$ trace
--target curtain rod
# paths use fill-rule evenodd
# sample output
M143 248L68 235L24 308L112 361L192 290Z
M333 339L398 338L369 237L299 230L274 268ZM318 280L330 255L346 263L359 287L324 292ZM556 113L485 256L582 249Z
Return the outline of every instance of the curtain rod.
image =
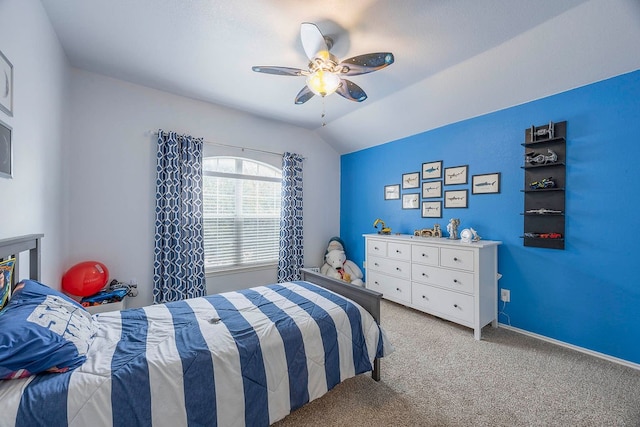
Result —
M283 156L283 153L274 152L270 151L252 148L238 146L205 140L203 138L203 142L207 144L221 146L230 148L239 149L243 151L248 150L248 151L261 152L261 153L273 155L281 157ZM159 133L156 131L149 131L155 136L159 136ZM182 137L182 135L178 135L178 137Z

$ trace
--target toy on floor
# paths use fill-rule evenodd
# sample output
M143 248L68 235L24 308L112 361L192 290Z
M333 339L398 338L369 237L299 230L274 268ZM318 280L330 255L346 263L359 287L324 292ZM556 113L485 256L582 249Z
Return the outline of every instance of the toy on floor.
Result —
M347 259L344 249L344 246L340 238L335 237L330 240L325 256L325 261L320 270L321 274L341 280L359 286L365 286L362 280L363 274L360 268L352 261Z

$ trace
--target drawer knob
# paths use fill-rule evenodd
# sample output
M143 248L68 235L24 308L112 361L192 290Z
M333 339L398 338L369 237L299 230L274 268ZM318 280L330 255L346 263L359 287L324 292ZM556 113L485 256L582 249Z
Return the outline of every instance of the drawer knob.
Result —
M424 277L428 277L429 276L425 273L422 273L423 278Z
M402 270L398 267L396 267L397 272L398 271L400 271Z
M373 264L376 266L380 266L379 265L377 262Z
M374 281L375 284L378 285L379 285L379 282L378 281Z
M396 290L396 291L400 292L401 290L401 289L397 287Z
M422 298L426 300L428 300L427 296L423 295L422 294Z
M378 247L374 247L374 250L379 250L379 248Z
M458 280L456 279L452 280L455 282L453 283L458 283Z
M458 305L456 304L453 305L455 306L453 307L458 308Z
M428 255L424 253L422 253L423 258L424 257L427 257Z
M396 253L401 253L401 251L400 250L396 250Z
M453 258L454 261L458 261L458 258L456 257Z

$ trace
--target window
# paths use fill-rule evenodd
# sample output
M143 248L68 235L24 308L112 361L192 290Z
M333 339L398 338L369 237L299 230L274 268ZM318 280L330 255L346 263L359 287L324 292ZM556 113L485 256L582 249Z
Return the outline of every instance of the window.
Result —
M279 250L279 237L281 194L281 170L267 164L245 158L216 156L203 158L204 235L205 255L205 269L210 270L221 270L277 263Z

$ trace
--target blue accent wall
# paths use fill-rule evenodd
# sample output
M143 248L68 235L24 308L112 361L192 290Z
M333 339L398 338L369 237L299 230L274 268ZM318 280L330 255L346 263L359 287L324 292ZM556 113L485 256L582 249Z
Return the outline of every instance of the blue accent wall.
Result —
M524 330L635 363L640 363L640 272L635 270L640 262L640 72L636 71L559 94L342 156L341 161L341 233L349 258L362 267L364 256L364 234L377 232L372 226L376 218L382 218L393 232L412 234L415 229L431 227L439 222L444 232L450 218L461 218L460 229L473 227L483 239L503 241L499 251L500 288L511 289L511 299L498 321ZM522 240L524 195L523 146L525 128L544 123L567 121L566 250L524 247ZM445 186L444 190L469 189L468 209L443 209L443 218L422 218L420 210L403 210L400 200L383 200L384 185L401 184L401 174L420 171L422 163L440 160L445 167L469 165L469 184ZM501 172L501 193L487 195L471 195L471 175Z

